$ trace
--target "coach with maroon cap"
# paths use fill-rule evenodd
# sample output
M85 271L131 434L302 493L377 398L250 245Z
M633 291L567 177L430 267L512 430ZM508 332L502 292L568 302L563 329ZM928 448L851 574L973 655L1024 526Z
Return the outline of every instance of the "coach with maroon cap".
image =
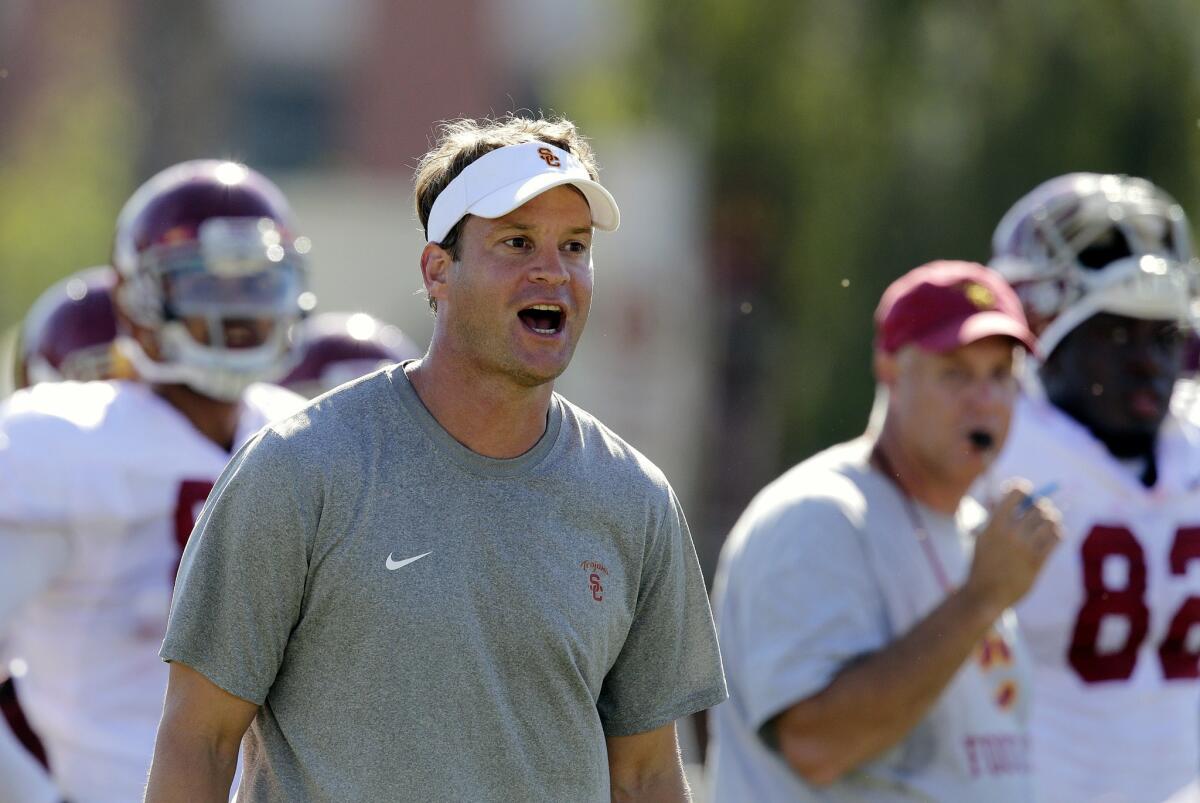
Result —
M1059 537L1058 512L1028 487L1011 487L989 514L966 494L1004 443L1017 390L1013 363L1035 343L1016 296L998 275L978 264L942 260L911 270L886 289L876 313L874 372L886 401L881 423L862 437L830 448L789 470L755 497L723 548L716 583L716 610L731 699L715 710L714 787L716 801L919 800L1023 801L1030 798L1026 729L1030 679L1009 607L1026 593Z

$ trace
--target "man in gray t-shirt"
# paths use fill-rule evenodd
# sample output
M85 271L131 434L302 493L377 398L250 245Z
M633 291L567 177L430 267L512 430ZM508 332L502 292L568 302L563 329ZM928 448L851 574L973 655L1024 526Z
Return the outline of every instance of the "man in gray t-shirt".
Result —
M239 740L244 736L242 800L584 801L687 800L673 720L719 703L726 693L704 586L680 507L661 471L596 420L552 392L552 381L568 364L591 302L591 230L616 228L617 206L596 180L591 154L568 121L512 120L455 123L417 172L418 213L428 235L421 268L437 321L426 357L381 371L319 398L301 413L265 429L233 459L215 489L185 552L162 656L173 665L147 800L220 800L227 794Z
M772 483L752 501L722 550L716 582L716 607L731 699L715 711L714 796L716 803L919 801L1022 803L1031 796L1027 751L1028 670L1008 607L1024 594L1059 538L1056 511L1016 487L998 502L991 518L965 495L1006 438L1016 386L1013 370L1016 347L1034 343L1018 300L997 274L971 262L938 262L912 270L888 287L877 311L876 375L887 392L886 410L878 432L810 458Z

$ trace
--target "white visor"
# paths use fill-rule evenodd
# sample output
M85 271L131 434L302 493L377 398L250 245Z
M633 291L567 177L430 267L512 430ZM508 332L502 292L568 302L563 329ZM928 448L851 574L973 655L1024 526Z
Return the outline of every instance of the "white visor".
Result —
M428 218L427 235L429 243L441 243L457 223L468 214L490 219L504 216L547 190L566 184L577 187L589 203L594 228L606 231L616 230L620 219L619 210L613 196L590 176L586 168L571 154L550 144L535 141L493 149L467 166L436 198Z

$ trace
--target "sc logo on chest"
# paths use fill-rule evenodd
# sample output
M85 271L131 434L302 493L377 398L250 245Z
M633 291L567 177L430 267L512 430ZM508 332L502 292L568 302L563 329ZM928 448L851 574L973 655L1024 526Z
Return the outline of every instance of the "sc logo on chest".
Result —
M587 587L593 600L598 603L603 601L605 591L603 578L607 578L609 572L606 566L602 563L592 560L585 560L580 563L580 568L589 573Z

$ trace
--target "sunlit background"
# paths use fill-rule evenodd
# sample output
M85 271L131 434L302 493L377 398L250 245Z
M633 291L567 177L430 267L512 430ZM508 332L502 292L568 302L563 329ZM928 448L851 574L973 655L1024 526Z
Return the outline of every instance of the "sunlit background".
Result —
M321 310L372 312L426 343L433 321L418 291L420 237L411 204L411 171L440 120L463 116L558 113L575 120L595 142L606 181L624 208L622 229L597 241L597 297L591 324L561 390L614 427L665 469L684 501L707 572L731 523L755 490L786 466L862 429L870 401L870 314L885 283L910 267L937 257L987 258L991 230L1011 202L1045 178L1072 170L1125 172L1149 177L1196 214L1200 199L1200 4L1194 0L981 3L890 0L641 0L188 0L0 0L0 329L14 325L40 290L66 273L107 260L114 215L133 188L156 170L181 159L214 156L242 159L282 184L312 241L313 281Z

